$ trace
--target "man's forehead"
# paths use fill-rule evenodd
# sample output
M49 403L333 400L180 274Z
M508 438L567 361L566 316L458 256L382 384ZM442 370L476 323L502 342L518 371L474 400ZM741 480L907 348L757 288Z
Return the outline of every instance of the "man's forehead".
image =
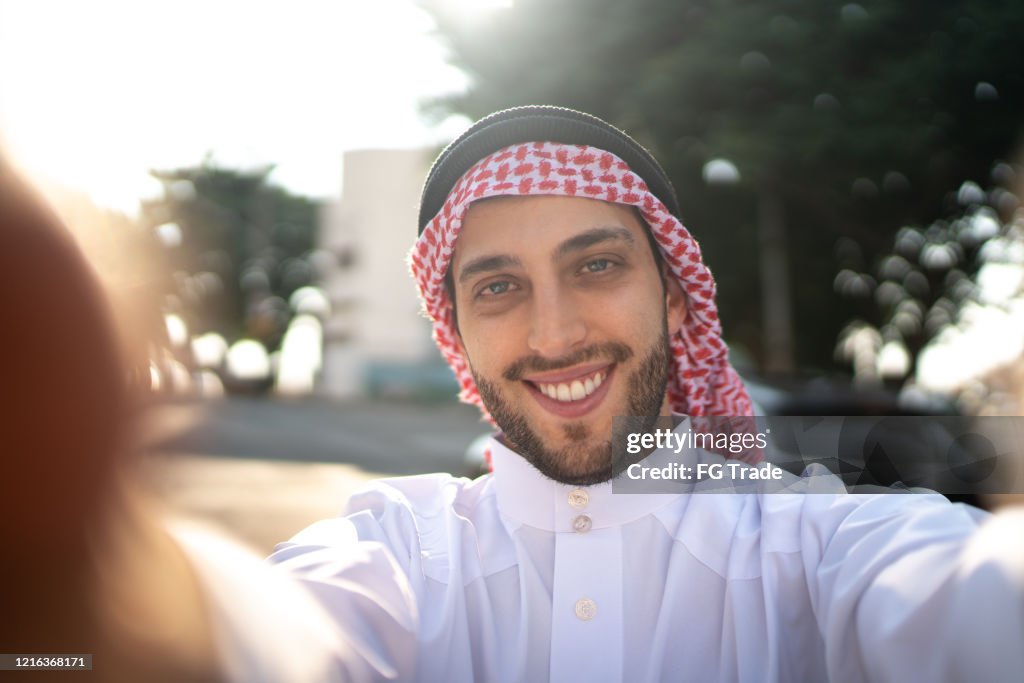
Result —
M646 225L635 208L595 199L557 196L498 196L475 202L469 207L463 219L459 235L455 242L455 259L459 258L460 252L474 251L504 244L514 244L529 238L547 243L569 238L574 234L601 227L624 228L633 236L641 234Z

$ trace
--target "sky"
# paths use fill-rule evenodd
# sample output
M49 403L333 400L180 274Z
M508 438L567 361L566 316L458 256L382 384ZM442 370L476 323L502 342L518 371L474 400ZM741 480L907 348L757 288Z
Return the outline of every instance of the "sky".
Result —
M425 121L418 106L423 99L466 88L467 77L445 62L445 48L433 34L433 20L410 0L295 0L272 2L253 0L177 0L172 3L143 0L0 0L0 144L20 167L37 178L84 192L100 205L134 213L140 198L158 194L160 186L146 171L196 165L208 155L216 164L244 169L275 163L272 180L299 194L327 198L340 195L342 152L351 149L410 147L437 144L455 136L469 122L455 118L438 124ZM469 20L502 4L499 0L451 0Z

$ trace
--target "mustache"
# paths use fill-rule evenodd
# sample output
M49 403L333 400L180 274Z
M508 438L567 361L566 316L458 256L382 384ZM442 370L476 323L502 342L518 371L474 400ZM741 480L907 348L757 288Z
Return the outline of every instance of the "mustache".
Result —
M617 342L605 342L587 347L562 358L556 359L549 359L534 355L524 357L515 361L508 366L503 373L503 378L509 381L519 381L527 372L545 372L559 370L600 358L619 363L624 362L633 357L634 353L630 346Z

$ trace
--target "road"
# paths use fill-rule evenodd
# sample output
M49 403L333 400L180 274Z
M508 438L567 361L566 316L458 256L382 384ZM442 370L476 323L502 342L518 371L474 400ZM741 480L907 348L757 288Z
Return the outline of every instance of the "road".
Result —
M371 479L441 471L463 474L463 452L474 437L489 431L475 408L449 403L435 405L397 402L334 402L312 399L290 401L232 398L210 402L169 402L152 406L145 415L142 440L147 478L170 515L196 520L235 537L263 554L311 522L338 514L353 491Z

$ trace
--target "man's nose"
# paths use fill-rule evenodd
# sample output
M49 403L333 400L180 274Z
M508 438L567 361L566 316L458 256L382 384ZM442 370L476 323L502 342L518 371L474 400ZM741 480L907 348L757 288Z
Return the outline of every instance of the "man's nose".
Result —
M543 357L550 358L558 358L566 356L582 343L586 339L587 327L579 303L565 293L556 291L539 292L533 301L528 338L528 343L532 351Z

